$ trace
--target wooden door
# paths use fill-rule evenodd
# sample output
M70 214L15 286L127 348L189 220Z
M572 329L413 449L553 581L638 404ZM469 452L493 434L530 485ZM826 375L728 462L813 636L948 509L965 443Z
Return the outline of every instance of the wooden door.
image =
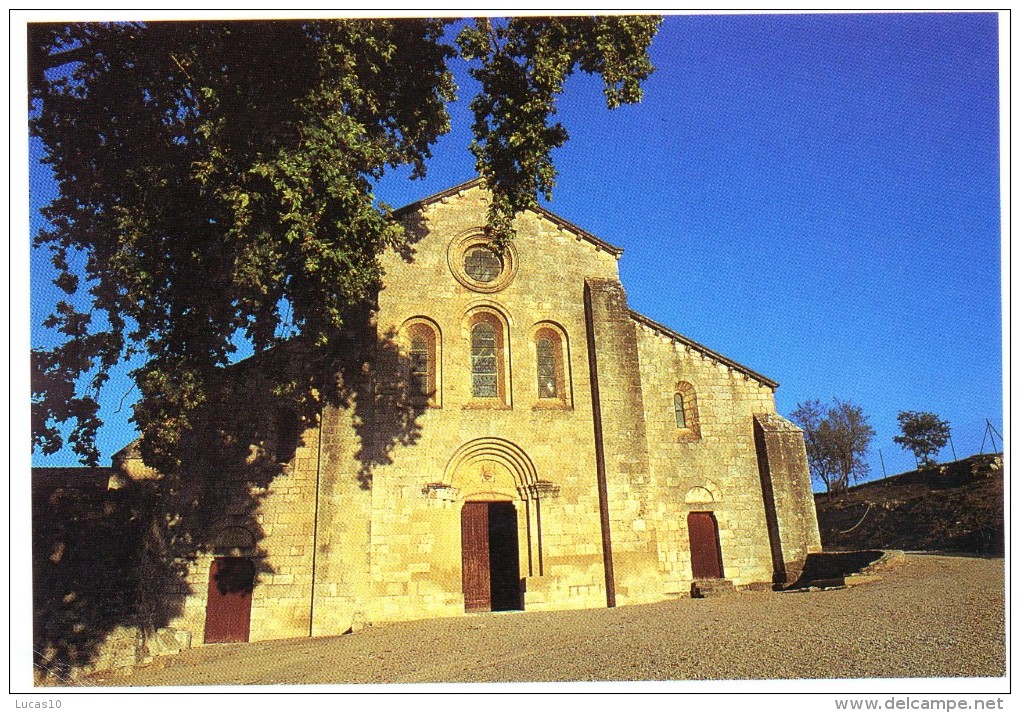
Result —
M723 579L723 570L717 523L714 514L710 512L690 512L688 518L688 525L690 542L692 575L694 579Z
M248 642L250 629L250 613L255 571L254 563L248 558L227 557L215 559L211 565L209 581L205 629L205 643Z
M461 520L462 530L462 577L466 612L491 610L488 522L488 502L466 502L462 510Z

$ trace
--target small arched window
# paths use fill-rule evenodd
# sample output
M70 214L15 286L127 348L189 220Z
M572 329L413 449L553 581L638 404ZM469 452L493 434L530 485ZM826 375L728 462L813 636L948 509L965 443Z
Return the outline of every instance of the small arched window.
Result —
M547 336L540 336L536 341L537 368L538 380L538 397L545 399L554 399L558 397L561 389L558 383L555 347L552 339Z
M427 396L430 392L430 376L432 372L432 357L428 342L425 336L421 334L416 334L411 338L410 359L410 392L419 396Z
M687 427L686 416L684 410L684 398L682 394L676 393L674 396L674 405L675 419L677 428L683 429Z
M471 358L472 396L476 398L499 398L499 374L498 345L496 329L494 325L488 321L478 321L471 329Z
M407 352L406 377L408 399L412 401L429 404L434 407L439 407L441 349L438 330L433 323L423 318L419 318L404 326Z
M217 534L214 540L214 550L220 553L234 551L240 551L243 553L248 553L253 551L256 545L256 538L248 528L237 526L227 526L220 530Z
M674 417L678 435L681 440L695 440L701 437L699 413L695 389L689 382L681 381L676 386L673 399L673 405Z
M557 407L568 406L570 402L570 385L566 341L566 337L559 327L548 323L544 323L536 326L532 338L534 346L537 406L542 407Z

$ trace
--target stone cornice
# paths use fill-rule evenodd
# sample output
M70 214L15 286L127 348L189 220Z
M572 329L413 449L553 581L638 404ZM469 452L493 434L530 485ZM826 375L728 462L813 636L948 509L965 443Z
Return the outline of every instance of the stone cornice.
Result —
M630 316L634 321L655 331L685 346L698 352L704 356L724 365L774 390L778 388L779 383L732 360L695 341L688 338L661 324L633 310L629 310Z
M558 227L572 233L617 258L623 254L623 249L613 245L603 240L541 206L537 204L531 211L536 214L541 216ZM422 209L430 205L456 195L463 191L478 188L485 188L485 180L479 177L452 187L402 207L393 211L393 216L399 219L414 211Z

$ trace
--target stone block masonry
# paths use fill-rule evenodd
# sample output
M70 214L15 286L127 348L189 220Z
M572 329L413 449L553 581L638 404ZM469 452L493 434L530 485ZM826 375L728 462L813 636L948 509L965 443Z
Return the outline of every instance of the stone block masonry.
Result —
M194 492L180 493L195 539L159 592L169 604L160 625L189 635L196 646L231 635L246 640L337 635L374 622L457 616L490 609L550 610L626 605L689 595L694 580L725 579L740 587L769 586L788 577L818 541L801 434L775 413L773 381L629 309L617 264L622 251L541 207L516 217L513 245L502 252L490 242L485 226L490 197L482 181L468 182L395 212L410 237L407 250L380 255L384 278L377 294L348 320L342 341L323 349L296 341L284 347L291 356L287 382L309 384L304 416L289 448L268 377L255 357L224 372L225 404L208 422L207 432L222 439L216 450L195 448ZM136 444L119 454L114 481L124 488L157 488L161 475L139 464ZM226 581L225 571L254 572L246 581ZM45 542L46 558L57 545Z

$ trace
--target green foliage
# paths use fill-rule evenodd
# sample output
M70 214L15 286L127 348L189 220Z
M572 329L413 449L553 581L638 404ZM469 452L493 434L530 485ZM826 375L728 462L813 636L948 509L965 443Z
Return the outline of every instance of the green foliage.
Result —
M903 449L912 452L919 464L924 466L935 464L935 457L950 439L951 427L950 422L942 420L934 413L926 412L903 411L898 414L897 418L902 434L893 438L894 442L900 445Z
M133 373L141 395L133 418L142 432L145 461L167 472L178 467L180 441L192 426L191 415L206 402L211 381L244 337L261 353L297 333L325 349L335 342L350 308L370 298L381 276L377 257L385 248L402 246L405 234L373 196L373 184L389 167L410 166L415 177L424 175L433 143L450 128L446 104L456 97L449 63L459 51L444 40L447 19L42 24L29 26L30 129L43 143L61 193L43 212L52 227L35 236L35 245L50 248L59 287L70 296L45 323L63 337L60 346L33 351L33 445L50 454L63 447L60 424L74 423L68 440L85 463L96 464L99 393L114 365L136 356L145 363ZM658 17L481 19L461 30L457 43L483 88L474 101L477 167L493 189L492 230L499 240L509 239L511 218L555 184L550 152L568 138L561 124L548 125L564 81L576 69L603 75L609 107L640 100L640 83L652 70L647 54Z
M867 475L868 467L865 458L875 433L862 409L848 401L834 398L832 404L823 404L817 399L800 403L790 417L804 432L809 466L813 478L825 485L826 491L830 494L846 490L851 481L856 481Z
M556 100L569 76L576 70L603 76L606 101L609 108L641 101L641 83L654 70L646 52L662 20L652 16L571 18L515 18L499 23L482 18L460 32L457 40L464 57L481 65L471 68L471 75L482 84L482 92L470 103L475 116L473 150L479 173L487 178L495 193L489 214L490 227L497 242L512 239L512 218L520 211L534 207L537 193L549 198L556 178L551 153L568 139L567 131L559 122L549 123L556 112Z

